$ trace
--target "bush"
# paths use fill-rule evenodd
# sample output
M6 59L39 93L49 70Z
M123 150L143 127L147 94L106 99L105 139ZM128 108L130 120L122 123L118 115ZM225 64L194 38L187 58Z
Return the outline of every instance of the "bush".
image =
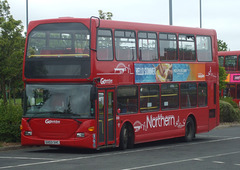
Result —
M235 108L228 102L221 100L219 101L220 107L220 122L231 122L240 121L240 111L238 107L236 108Z
M20 129L21 119L23 111L21 106L19 105L5 105L1 104L0 107L0 141L5 142L19 142L20 140Z
M238 108L238 107L237 103L233 101L231 97L221 97L220 100L230 103L234 108Z

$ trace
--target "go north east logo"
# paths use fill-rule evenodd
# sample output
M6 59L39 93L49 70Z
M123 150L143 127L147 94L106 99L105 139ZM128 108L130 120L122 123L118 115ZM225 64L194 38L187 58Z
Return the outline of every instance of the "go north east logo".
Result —
M179 128L181 128L185 126L185 124L186 120L184 118L182 122L181 123L178 116L177 122L174 115L162 116L162 114L159 114L155 117L151 115L150 116L146 116L146 121L142 123L139 121L135 121L134 125L135 132L139 132L141 130L148 131L148 129L157 128L163 127L172 126Z

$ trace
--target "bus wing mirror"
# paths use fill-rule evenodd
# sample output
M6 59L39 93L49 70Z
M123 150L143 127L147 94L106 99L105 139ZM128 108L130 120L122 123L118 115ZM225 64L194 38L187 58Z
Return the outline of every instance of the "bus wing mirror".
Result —
M21 105L24 111L25 96L26 96L25 93L25 88L21 93Z
M94 86L91 87L90 96L90 100L92 101L96 100L97 96L97 88Z
M118 115L119 114L121 113L121 109L119 107L117 110Z

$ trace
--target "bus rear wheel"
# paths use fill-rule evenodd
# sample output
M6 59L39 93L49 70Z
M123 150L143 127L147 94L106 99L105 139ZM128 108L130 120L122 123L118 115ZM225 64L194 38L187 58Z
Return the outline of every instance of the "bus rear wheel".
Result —
M192 118L190 117L188 117L186 122L185 129L185 134L184 139L187 143L188 142L192 141L195 136L195 124Z

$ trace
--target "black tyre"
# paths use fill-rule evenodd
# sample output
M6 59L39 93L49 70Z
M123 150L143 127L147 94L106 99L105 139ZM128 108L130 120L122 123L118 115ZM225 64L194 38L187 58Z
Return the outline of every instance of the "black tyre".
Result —
M128 144L127 148L130 149L134 147L134 131L129 125L128 132Z
M192 118L190 117L188 117L186 122L185 129L185 135L184 139L187 143L188 142L192 141L195 136L195 124Z
M119 146L121 150L123 150L127 149L128 145L128 129L126 125L127 124L124 124L121 130L120 135L120 145Z

